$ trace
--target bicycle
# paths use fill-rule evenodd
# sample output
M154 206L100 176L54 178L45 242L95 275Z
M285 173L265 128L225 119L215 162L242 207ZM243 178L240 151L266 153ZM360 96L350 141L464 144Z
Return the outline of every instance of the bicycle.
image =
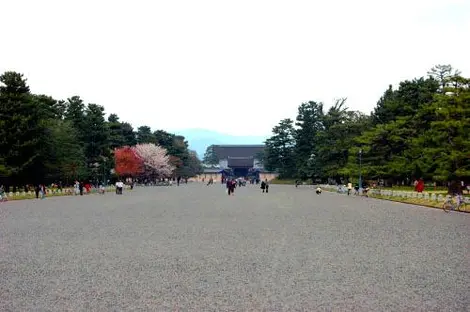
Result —
M466 206L466 203L461 195L457 195L456 198L457 199L455 203L454 202L452 197L447 197L447 198L442 207L442 209L446 212L450 211L448 210L461 211L461 208Z

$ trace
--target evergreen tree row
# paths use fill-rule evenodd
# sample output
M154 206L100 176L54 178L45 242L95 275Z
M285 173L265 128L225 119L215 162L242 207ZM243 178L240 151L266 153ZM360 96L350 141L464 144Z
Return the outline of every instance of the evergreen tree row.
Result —
M17 187L27 184L56 183L70 184L76 179L92 181L93 182L111 179L114 166L113 153L116 148L123 146L132 146L138 143L155 143L167 149L172 163L176 168L174 175L188 177L194 176L201 171L201 165L195 153L188 149L188 144L184 137L161 130L153 131L147 126L141 126L135 132L131 124L121 121L116 114L110 114L106 121L104 107L91 103L86 105L78 95L65 100L56 100L49 96L32 94L23 75L15 72L6 72L0 76L0 185Z
M282 178L300 178L333 182L358 181L359 170L365 180L384 181L385 184L410 184L416 179L421 178L441 184L451 181L470 181L470 79L463 77L449 65L437 65L429 73L429 77L400 82L398 89L393 89L391 85L379 100L373 112L368 115L347 108L345 99L339 100L326 112L322 103L313 102L303 103L299 106L296 121L285 119L273 128L273 135L266 142L266 149L264 157L265 167L269 170L277 170Z

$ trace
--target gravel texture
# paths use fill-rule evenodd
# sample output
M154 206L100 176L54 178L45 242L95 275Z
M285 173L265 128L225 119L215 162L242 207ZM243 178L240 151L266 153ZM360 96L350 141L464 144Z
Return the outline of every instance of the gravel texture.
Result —
M470 304L470 214L450 212L373 199L350 197L329 193L317 196L311 188L271 185L269 194L262 194L257 186L249 186L236 189L235 196L227 196L222 185L207 186L197 183L179 186L138 188L121 196L115 194L48 198L44 200L27 200L0 204L0 311L7 311L251 311L468 311Z

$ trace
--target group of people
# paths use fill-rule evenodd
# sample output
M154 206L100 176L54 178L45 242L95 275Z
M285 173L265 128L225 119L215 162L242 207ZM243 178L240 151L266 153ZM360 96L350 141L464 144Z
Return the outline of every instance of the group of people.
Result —
M352 183L349 182L347 185L347 194L348 196L351 195L352 190L354 189L354 195L360 195L360 188L359 184L355 184L354 188L353 189ZM367 197L368 195L369 187L365 186L367 187L363 187L362 190L363 195ZM341 187L343 187L342 185Z
M92 188L92 185L88 183L87 184L81 183L83 182L76 181L74 185L74 191L76 195L83 195L86 191L86 193L90 193ZM118 180L115 185L116 189L115 191L117 195L122 195L125 183L120 180ZM98 193L102 195L106 194L106 190L103 184L99 184L98 189ZM130 185L132 190L134 185L132 182Z
M188 178L186 177L182 178L184 177L179 176L176 178L177 186L181 185L179 184L182 183L182 179L186 185L187 183L188 185Z
M235 188L237 187L246 186L246 182L245 180L240 178L236 179L232 178L227 178L226 181L227 194L230 196L230 195L234 195Z
M46 186L43 184L39 184L34 187L34 189L35 195L37 199L44 199L46 195ZM0 200L3 201L7 201L8 199L5 189L2 184L2 186L0 186Z
M84 183L80 181L76 181L74 185L74 194L83 196L86 193L90 193L93 187L90 183ZM123 182L119 180L115 185L116 185L116 194L122 194L122 191L124 187L124 183ZM106 189L102 183L100 183L97 189L99 194L103 195L106 193Z
M235 188L237 187L246 186L246 181L242 179L237 179L227 178L226 181L227 194L230 196L230 195L234 196ZM260 187L262 191L262 193L268 193L269 191L269 185L267 179L265 179L265 180L261 182L261 186ZM213 184L210 182L207 185Z

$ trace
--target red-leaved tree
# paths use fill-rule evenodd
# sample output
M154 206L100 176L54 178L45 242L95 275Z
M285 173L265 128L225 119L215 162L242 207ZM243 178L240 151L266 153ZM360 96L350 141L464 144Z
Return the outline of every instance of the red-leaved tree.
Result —
M129 176L134 177L139 175L143 173L144 165L143 167L143 162L136 154L133 148L127 146L115 149L114 155L115 159L115 171L118 175L123 176Z
M170 156L169 161L171 165L177 169L178 169L183 166L183 164L182 160L178 157L174 156Z

